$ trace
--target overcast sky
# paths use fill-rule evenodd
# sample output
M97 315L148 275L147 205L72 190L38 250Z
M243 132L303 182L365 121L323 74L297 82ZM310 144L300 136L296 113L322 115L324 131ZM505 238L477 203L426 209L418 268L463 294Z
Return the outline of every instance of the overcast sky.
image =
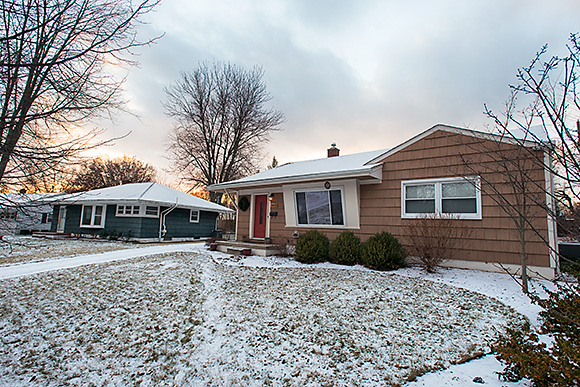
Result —
M342 154L392 147L438 123L484 130L489 121L482 113L484 102L499 112L509 93L508 85L514 82L517 69L528 64L538 50L547 43L552 54L564 53L570 32L580 32L580 0L389 1L391 0L346 1L316 0L231 0L162 0L156 11L146 16L149 24L140 28L142 38L165 34L155 45L140 50L140 67L129 70L125 87L130 109L141 118L119 115L114 122L100 123L111 137L131 131L130 135L105 151L114 154L134 155L160 169L170 164L166 159L167 135L173 121L165 116L162 104L165 99L163 88L179 79L180 72L194 70L201 61L226 61L249 68L259 64L265 71L264 80L272 97L271 106L285 114L287 120L264 148L264 167L274 155L281 163L323 157L331 142L336 142Z

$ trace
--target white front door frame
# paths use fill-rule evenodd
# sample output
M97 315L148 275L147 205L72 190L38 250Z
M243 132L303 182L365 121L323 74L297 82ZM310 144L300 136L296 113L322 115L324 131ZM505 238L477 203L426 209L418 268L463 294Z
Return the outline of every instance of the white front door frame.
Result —
M57 230L56 231L60 233L64 233L65 227L66 218L67 210L66 206L60 206L59 210L57 226Z

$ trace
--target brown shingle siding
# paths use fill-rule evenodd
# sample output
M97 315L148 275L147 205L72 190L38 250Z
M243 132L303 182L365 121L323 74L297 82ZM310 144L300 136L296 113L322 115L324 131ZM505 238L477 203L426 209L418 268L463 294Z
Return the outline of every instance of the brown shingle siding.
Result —
M383 160L383 181L379 184L360 185L360 230L352 230L364 240L375 233L387 231L400 238L401 242L406 246L409 242L403 235L405 222L412 222L414 219L401 219L401 181L410 180L480 175L482 187L482 220L456 220L457 227L471 228L472 232L469 240L465 241L463 248L456 251L453 258L470 261L495 262L518 265L520 261L520 245L513 221L505 212L486 192L485 181L490 181L505 194L510 194L510 185L501 183L506 176L498 170L490 157L484 150L492 148L496 145L486 140L441 131L437 131L397 152ZM309 228L285 227L284 205L281 194L276 194L274 200L277 206L271 210L278 212L278 216L270 218L270 235L273 239L290 240L293 231L306 232ZM530 232L528 238L528 264L538 266L549 266L548 248L542 240ZM547 240L547 220L545 211L539 206L530 203L530 209L535 217L531 220L543 237ZM243 235L249 235L250 210L238 213L238 239ZM544 187L544 172L541 166L535 166L529 173L540 187ZM321 229L332 241L342 229ZM541 189L532 186L531 191L538 191L538 198L543 201ZM510 152L512 145L501 145L501 151ZM473 168L466 167L464 160L470 161Z

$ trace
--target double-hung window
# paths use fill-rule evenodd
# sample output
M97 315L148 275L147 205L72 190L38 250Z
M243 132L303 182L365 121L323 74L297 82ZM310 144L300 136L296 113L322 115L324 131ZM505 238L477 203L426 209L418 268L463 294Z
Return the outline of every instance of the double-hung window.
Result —
M104 227L105 211L105 205L82 205L81 223L81 227L87 227L100 228Z
M190 222L193 223L199 223L200 215L200 211L198 210L191 209L190 212Z
M343 195L341 190L330 190L294 191L297 216L297 224L302 225L319 225L344 226Z
M401 193L402 199L402 218L413 218L429 214L454 216L460 219L481 219L481 200L480 181L478 177L460 177L462 178L432 179L407 181L403 181Z
M51 223L52 221L52 213L42 213L41 218L41 222L42 224Z

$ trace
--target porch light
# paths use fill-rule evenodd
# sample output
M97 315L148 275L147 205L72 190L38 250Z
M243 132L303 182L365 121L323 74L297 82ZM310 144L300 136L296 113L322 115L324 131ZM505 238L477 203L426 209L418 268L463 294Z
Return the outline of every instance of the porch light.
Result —
M274 199L274 193L270 193L272 194L269 194L268 199L269 201L273 201Z

